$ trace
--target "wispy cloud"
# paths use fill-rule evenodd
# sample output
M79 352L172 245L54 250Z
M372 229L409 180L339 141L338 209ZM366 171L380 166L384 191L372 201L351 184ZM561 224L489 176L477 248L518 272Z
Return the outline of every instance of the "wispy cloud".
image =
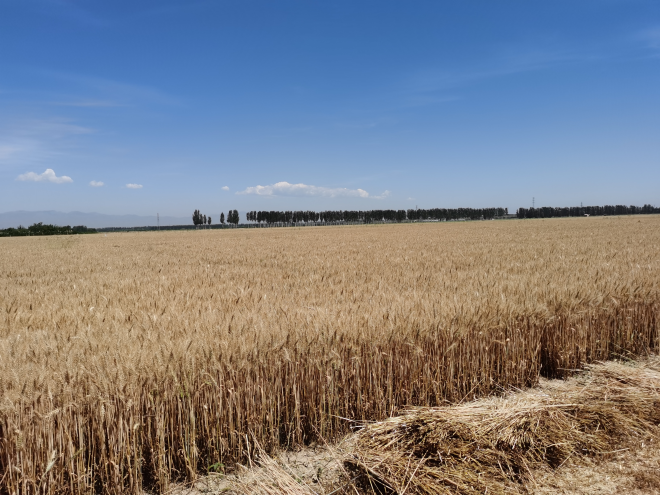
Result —
M338 124L338 127L350 129L362 130L366 130L384 126L393 125L397 123L396 119L389 117L385 117L387 118L382 118L365 121L357 122L352 122L342 123Z
M143 104L148 103L170 105L181 105L180 101L154 87L83 74L55 71L47 71L41 70L36 72L44 77L67 83L77 94L86 95L72 101L80 106L125 106L129 104ZM62 103L67 103L65 99Z
M225 191L229 191L231 189L227 186L223 186L221 189Z
M103 28L110 25L109 21L92 12L90 9L82 8L79 4L82 2L74 2L63 0L49 0L37 2L28 2L32 9L40 14L61 19L65 19L76 24L93 28Z
M503 53L478 67L452 70L436 69L430 69L418 72L409 80L408 85L413 92L424 93L453 89L483 80L522 73L548 69L552 67L578 60L584 60L585 55L564 51L530 51ZM437 98L439 102L452 101L457 97L450 96Z
M643 44L645 48L650 49L656 51L660 51L660 26L656 26L651 28L640 31L642 32L637 33L636 38Z
M45 170L42 174L38 174L33 172L29 172L24 174L19 175L16 180L21 181L46 182L57 183L55 184L70 183L74 181L68 176L56 176L54 170L49 168Z
M50 105L57 106L71 107L92 108L104 108L123 107L128 105L114 101L98 99L81 99L83 100L57 101L51 102Z
M36 119L18 123L15 130L15 134L20 136L33 137L52 140L64 138L77 135L89 134L94 132L93 129L75 124L65 119Z
M457 101L461 99L460 97L452 96L437 96L422 93L418 94L410 94L406 100L405 106L410 108L415 107L422 107L426 106L435 105Z
M5 144L0 146L0 161L9 160L12 156L21 151L21 147L14 144L14 145Z
M293 184L286 182L279 182L274 184L265 186L257 185L236 193L240 195L277 196L320 197L356 197L363 198L382 199L390 195L389 191L384 191L381 195L375 196L362 189L332 188L302 184Z
M203 11L208 7L212 7L216 5L216 2L212 0L205 0L197 1L189 0L185 2L166 3L162 2L158 3L156 7L146 8L141 10L137 9L130 9L129 18L137 20L146 19L150 19L154 17L164 16L181 15L181 13L192 11Z
M139 184L132 183L128 183L127 185L126 183L126 188L133 189L139 189L143 188L143 185Z
M402 82L402 94L408 106L423 106L449 102L461 99L461 96L456 94L461 88L493 79L552 69L574 63L585 63L603 59L605 55L602 47L577 47L554 40L539 40L535 43L531 42L523 47L517 45L496 47L489 58L468 66L449 68L428 67L415 72Z
M100 187L104 186L104 182L100 181L91 180L89 184L92 187Z
M44 162L52 163L55 158L66 154L77 145L77 141L81 136L93 133L93 129L87 128L62 119L31 119L6 122L0 129L0 164L11 167L36 166Z

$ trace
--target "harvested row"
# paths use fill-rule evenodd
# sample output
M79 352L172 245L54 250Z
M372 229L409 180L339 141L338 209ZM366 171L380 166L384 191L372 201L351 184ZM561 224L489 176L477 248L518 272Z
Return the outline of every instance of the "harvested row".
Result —
M614 218L406 225L253 231L128 234L66 238L2 239L0 270L0 426L0 491L7 493L137 493L145 486L164 492L172 480L191 480L200 474L252 456L254 439L266 448L301 445L321 437L331 439L348 431L347 420L381 420L408 406L434 406L535 383L540 375L562 376L590 361L658 349L660 219L652 215L643 219Z
M352 451L345 461L374 485L387 488L395 493L407 493L411 495L440 495L486 493L498 494L529 493L527 488L534 483L534 472L556 469L570 460L578 463L583 457L606 455L623 446L633 446L657 438L660 431L660 358L652 357L634 365L611 362L591 366L589 371L567 382L548 382L538 389L510 394L506 397L483 399L462 405L412 410L379 423L367 425L352 442Z
M660 485L660 454L657 443L660 436L660 357L651 356L635 361L611 361L595 364L565 380L542 380L537 387L524 390L509 390L506 394L447 406L414 408L384 421L361 424L335 446L281 453L274 459L258 448L255 463L229 477L209 476L195 484L198 490L219 493L294 495L376 493L419 495L566 493L599 493L615 487L617 493L656 493Z

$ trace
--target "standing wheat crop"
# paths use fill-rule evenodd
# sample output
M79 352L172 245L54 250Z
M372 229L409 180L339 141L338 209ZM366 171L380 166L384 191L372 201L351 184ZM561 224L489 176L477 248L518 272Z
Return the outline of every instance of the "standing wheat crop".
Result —
M380 420L408 406L446 404L512 387L532 386L540 375L562 376L586 363L619 355L641 354L658 347L658 285L660 270L660 217L649 216L642 219L619 217L287 229L112 234L102 237L0 238L0 493L138 493L144 486L163 492L173 480L191 480L221 463L228 465L254 455L253 438L268 451L345 434L349 424L343 419Z

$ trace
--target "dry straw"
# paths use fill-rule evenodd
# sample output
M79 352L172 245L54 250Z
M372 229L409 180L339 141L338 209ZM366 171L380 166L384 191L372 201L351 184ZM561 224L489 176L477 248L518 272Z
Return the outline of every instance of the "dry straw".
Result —
M638 366L628 366L612 362L590 367L590 372L567 384L551 385L503 398L484 399L463 405L412 410L383 422L366 426L357 436L353 453L347 462L353 469L364 473L370 484L398 494L465 494L484 493L501 494L525 492L525 485L533 483L533 472L545 468L557 468L572 458L608 453L620 446L660 432L660 359L654 358Z
M237 480L233 483L233 487L238 493L246 495L258 494L261 495L319 495L320 487L313 488L301 479L297 478L295 474L288 466L280 464L261 449L257 447L256 461L258 465L257 470L253 465L250 471L246 470L238 476Z
M660 277L660 219L652 215L643 219L605 218L241 231L128 234L71 238L1 238L0 244L0 493L139 493L144 486L163 493L173 480L192 481L200 474L250 458L254 452L253 438L268 451L346 434L352 420L382 420L409 406L434 406L471 399L508 388L533 385L541 374L561 377L586 363L615 356L642 354L658 347L658 281Z

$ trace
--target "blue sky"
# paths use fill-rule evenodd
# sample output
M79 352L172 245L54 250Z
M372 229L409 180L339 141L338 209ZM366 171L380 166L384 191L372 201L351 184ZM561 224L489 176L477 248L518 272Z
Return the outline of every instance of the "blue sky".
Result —
M128 1L0 0L0 210L74 210L118 214L189 216L194 208L213 214L230 209L356 209L505 206L551 205L660 203L660 2L653 0L312 1Z

